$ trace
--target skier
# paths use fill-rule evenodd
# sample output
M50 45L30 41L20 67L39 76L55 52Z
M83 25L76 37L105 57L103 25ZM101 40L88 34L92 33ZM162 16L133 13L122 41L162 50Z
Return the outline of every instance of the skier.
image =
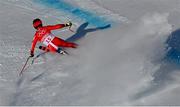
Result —
M30 57L34 57L34 53L35 47L38 41L39 42L44 43L42 44L46 46L39 46L39 48L47 52L57 52L63 54L64 54L64 52L60 47L77 48L77 44L70 42L68 42L62 39L57 37L50 32L53 30L60 29L65 27L69 27L73 25L71 24L73 23L69 22L65 24L61 24L53 25L43 26L41 19L38 18L33 20L33 27L37 30L35 34L33 39L31 48L30 53Z

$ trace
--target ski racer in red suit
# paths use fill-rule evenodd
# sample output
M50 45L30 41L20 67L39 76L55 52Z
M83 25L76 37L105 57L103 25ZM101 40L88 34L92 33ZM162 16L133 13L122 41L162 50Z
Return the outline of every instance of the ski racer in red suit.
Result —
M45 46L40 46L39 48L45 51L56 52L61 53L61 48L59 47L65 47L76 48L77 46L77 44L70 42L65 41L60 38L57 37L50 32L53 30L59 29L70 26L73 24L70 22L65 24L61 24L53 25L43 26L42 22L41 20L37 18L38 19L34 19L33 23L33 27L37 30L35 34L33 39L31 48L30 52L30 56L33 57L34 57L34 53L35 47L38 41L39 42L44 43L42 44L46 46L44 47Z

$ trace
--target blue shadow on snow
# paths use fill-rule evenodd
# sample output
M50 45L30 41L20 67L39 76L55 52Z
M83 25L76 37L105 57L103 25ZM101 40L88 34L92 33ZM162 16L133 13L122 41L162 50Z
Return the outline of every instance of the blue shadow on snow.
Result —
M86 34L90 32L94 32L99 30L103 30L111 27L111 25L109 24L105 26L101 27L91 28L85 28L87 27L89 23L87 22L85 23L83 23L77 30L75 34L65 40L71 42L75 42L75 41L80 39L86 35Z

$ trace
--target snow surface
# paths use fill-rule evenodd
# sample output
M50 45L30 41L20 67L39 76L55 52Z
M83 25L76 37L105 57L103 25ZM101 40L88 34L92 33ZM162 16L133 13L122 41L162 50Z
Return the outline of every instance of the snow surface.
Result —
M180 0L66 0L66 2L74 6L96 14L106 19L111 20L111 27L107 26L103 29L99 27L86 23L86 20L78 18L67 12L54 8L45 6L37 3L32 0L0 0L0 21L1 25L0 30L0 105L34 105L38 106L43 105L86 105L145 105L180 105L180 90L179 83L180 69L179 65L169 63L163 60L167 53L166 49L167 45L166 42L171 33L179 28L180 24ZM68 56L60 56L62 55L48 53L38 58L33 65L28 67L23 75L24 76L18 76L19 73L27 57L28 57L32 39L35 31L32 27L32 20L37 17L41 18L45 24L51 24L64 23L70 20L74 23L73 29L79 31L75 34L65 29L52 32L65 40L71 36L76 37L80 35L81 39L74 41L80 45L77 49L70 49L66 50L71 54ZM42 52L36 48L36 55Z

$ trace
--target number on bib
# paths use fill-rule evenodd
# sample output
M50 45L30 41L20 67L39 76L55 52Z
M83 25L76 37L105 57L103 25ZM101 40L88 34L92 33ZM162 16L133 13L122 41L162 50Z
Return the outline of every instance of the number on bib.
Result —
M53 35L49 35L44 39L43 44L46 46L48 46L50 43L54 38L54 36Z

